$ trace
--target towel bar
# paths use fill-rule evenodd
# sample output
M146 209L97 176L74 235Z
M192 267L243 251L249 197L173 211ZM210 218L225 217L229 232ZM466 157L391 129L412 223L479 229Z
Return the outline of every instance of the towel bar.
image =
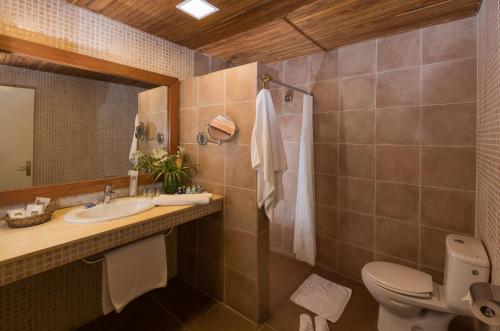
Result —
M89 265L99 263L103 261L104 259L104 255L93 260L90 260L86 257L81 259L82 262ZM172 226L168 232L163 234L166 236L164 237L167 237L172 233L175 226Z

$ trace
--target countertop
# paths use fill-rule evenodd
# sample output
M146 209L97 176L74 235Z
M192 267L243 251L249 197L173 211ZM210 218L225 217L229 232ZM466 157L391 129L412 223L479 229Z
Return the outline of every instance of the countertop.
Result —
M223 197L215 195L210 204L193 206L158 206L141 213L108 221L80 224L64 222L64 215L75 207L60 209L55 212L51 221L40 225L24 228L9 228L4 221L0 226L0 286L25 277L48 270L61 265L75 261L84 257L96 254L117 246L169 229L173 226L187 222L221 210Z

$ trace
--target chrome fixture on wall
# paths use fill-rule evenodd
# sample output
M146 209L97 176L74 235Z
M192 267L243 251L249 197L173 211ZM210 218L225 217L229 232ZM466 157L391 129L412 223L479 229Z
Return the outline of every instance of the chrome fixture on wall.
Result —
M238 128L233 120L229 117L225 115L217 115L208 122L207 128L207 132L203 131L197 134L197 142L201 145L205 145L209 142L218 143L216 144L222 145L223 142L227 142L233 139L237 132L238 132ZM209 141L209 137L213 140L214 141Z
M135 130L135 137L140 141L146 142L155 140L158 144L163 144L165 140L165 138L164 133L160 132L157 132L155 138L149 139L147 138L146 131L147 131L144 122L140 122L136 125Z

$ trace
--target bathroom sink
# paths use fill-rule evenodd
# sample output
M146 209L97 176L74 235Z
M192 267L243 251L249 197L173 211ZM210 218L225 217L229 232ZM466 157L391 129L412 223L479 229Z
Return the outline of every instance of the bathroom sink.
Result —
M101 203L93 207L87 208L83 206L75 209L65 214L64 218L66 222L75 223L91 223L111 220L132 215L137 214L150 209L154 207L150 198L144 197L133 197L131 198L119 198L111 200L108 204Z

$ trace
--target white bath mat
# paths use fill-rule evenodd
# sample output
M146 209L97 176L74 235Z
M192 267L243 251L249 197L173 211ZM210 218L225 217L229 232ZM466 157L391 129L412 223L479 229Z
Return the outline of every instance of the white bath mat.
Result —
M323 278L315 274L311 274L293 294L290 298L292 302L334 323L339 319L345 308L352 294L352 290Z

